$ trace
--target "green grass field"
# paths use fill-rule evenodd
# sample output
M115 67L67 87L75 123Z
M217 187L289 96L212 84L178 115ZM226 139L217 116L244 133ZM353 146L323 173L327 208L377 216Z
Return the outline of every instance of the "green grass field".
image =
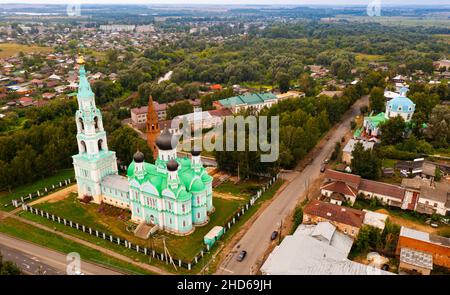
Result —
M97 264L102 264L108 267L116 268L122 272L132 274L153 274L153 273L102 253L100 251L90 248L43 230L11 218L8 218L0 222L0 232L37 244L44 245L48 248L64 253L76 252L80 254L82 260L93 262Z
M0 210L6 210L8 211L13 209L13 206L4 207L5 204L10 204L12 199L17 199L23 196L27 196L30 193L34 193L38 190L42 190L46 187L50 188L53 185L55 185L64 180L69 178L74 177L74 172L73 168L62 170L50 177L36 181L30 184L23 185L12 189L11 192L7 191L0 191Z
M157 234L148 241L135 237L132 232L127 231L127 227L130 213L126 211L111 207L106 210L99 210L101 205L91 204L83 204L78 201L75 194L73 194L66 199L53 203L44 202L35 206L35 207L84 225L128 240L135 244L151 247L161 252L163 251L163 239L166 239L166 244L172 256L189 261L203 248L203 236L214 226L224 224L227 219L235 212L244 201L228 200L216 198L213 201L216 210L210 217L210 222L206 225L202 227L197 227L193 233L187 237L182 237L166 233L162 234ZM52 227L55 223L29 213L24 213L24 217L40 222L43 222ZM62 230L66 231L63 227Z
M235 184L230 181L226 181L219 186L215 188L214 189L215 192L222 193L227 193L231 194L235 196L246 197L248 197L252 195L255 195L258 190L261 186L261 185L255 182L246 181Z

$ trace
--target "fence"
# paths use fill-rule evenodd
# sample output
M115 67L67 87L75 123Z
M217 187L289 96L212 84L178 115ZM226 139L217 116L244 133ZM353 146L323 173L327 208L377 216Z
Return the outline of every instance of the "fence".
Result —
M17 208L18 207L35 198L39 198L48 195L48 194L68 185L76 182L76 179L73 177L60 181L61 182L55 184L50 187L46 187L37 191L33 193L29 193L28 195L20 197L19 199L13 199L10 204L5 204L5 207L11 205Z
M27 205L25 202L21 204L23 210L50 220L78 230L88 234L135 251L152 257L168 264L173 264L189 270L201 260L207 252L211 250L208 244L197 253L197 254L189 263L182 260L168 256L163 253L158 252L153 249L129 242L125 239L108 234L103 232L55 215L47 212L43 210L37 209ZM274 184L279 177L278 173L276 176L270 179L268 183L259 190L256 195L251 198L242 208L223 225L224 230L222 238L228 230L239 221L239 220L255 203L262 195L262 194Z

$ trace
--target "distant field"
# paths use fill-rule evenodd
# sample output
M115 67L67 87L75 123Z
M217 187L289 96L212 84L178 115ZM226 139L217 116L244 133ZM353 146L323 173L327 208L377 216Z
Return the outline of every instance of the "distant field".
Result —
M54 50L53 49L49 47L34 46L30 46L14 43L1 43L0 46L0 58L4 58L13 56L19 53L19 52L28 53L50 53Z
M449 44L450 44L450 34L436 34L432 36L442 40L443 41Z
M333 20L344 20L360 22L371 23L376 22L385 25L408 26L427 26L425 27L434 26L450 28L450 23L447 18L441 17L400 17L402 16L387 17L379 16L381 17L358 16L336 16Z
M372 62L381 61L385 58L384 57L383 55L373 55L369 54L357 53L355 56L357 62Z

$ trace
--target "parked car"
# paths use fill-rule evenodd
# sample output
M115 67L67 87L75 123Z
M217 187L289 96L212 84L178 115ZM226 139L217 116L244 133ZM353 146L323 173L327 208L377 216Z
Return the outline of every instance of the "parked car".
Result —
M242 261L243 261L247 254L247 251L243 250L242 250L237 257L237 261L241 262Z
M327 164L329 163L329 159L328 158L324 160L324 163Z
M321 174L322 173L326 170L326 165L324 164L322 164L320 170Z
M275 240L276 239L278 235L278 231L273 231L271 235L271 240Z
M431 223L430 226L434 228L438 228L439 225L436 223Z

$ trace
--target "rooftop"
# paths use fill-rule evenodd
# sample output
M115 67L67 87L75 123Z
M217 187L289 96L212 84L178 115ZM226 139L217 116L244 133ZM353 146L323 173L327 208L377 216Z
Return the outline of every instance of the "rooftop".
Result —
M361 190L370 192L395 198L400 199L398 200L403 200L405 193L405 189L399 186L371 180L362 179L361 184L359 188Z
M420 267L432 270L433 268L433 258L432 254L407 248L401 248L400 253L400 260L401 262Z
M364 219L365 212L355 209L341 206L321 201L314 200L304 207L304 213L307 214L324 218L333 221L353 226L358 228L362 226Z
M323 222L316 225L307 225L301 224L293 234L285 238L280 245L275 248L264 263L261 270L264 274L275 275L356 275L381 274L392 274L379 270L374 271L371 267L348 260L347 258L353 243L353 239L336 230L336 227L327 222Z
M325 172L325 178L330 179L336 181L341 181L352 185L353 186L358 187L361 181L361 176L342 172L340 172L335 170L327 169Z
M450 248L450 238L446 238L441 236L439 236L416 230L406 227L402 226L400 232L400 237L405 237L425 242L433 244L444 247Z
M272 93L268 92L266 93L248 93L243 95L237 96L232 97L220 100L218 101L225 107L233 107L239 105L251 105L263 103L266 101L271 100L275 100L277 97Z

